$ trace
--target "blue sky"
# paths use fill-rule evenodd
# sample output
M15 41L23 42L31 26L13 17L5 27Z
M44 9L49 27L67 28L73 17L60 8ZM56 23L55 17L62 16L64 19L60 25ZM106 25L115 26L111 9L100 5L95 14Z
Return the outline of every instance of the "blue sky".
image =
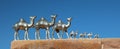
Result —
M30 16L36 15L38 17L35 20L36 23L41 17L45 17L50 23L51 19L50 15L54 14L58 14L57 15L56 21L57 23L60 18L64 23L67 23L67 20L65 20L69 17L72 17L72 24L68 30L69 34L72 30L77 31L80 33L84 32L88 32L99 33L101 38L119 38L120 36L120 1L118 0L65 0L33 0L35 1L27 0L0 0L0 28L1 33L0 36L0 43L1 41L0 47L3 49L10 49L10 45L12 40L13 40L14 30L13 31L12 26L17 22L18 22L20 18L24 18L28 24L30 20L29 19ZM33 28L29 29L29 33L30 39L34 39L34 34L35 30L36 29ZM42 35L41 36L42 39L45 39L45 30L42 30L40 31ZM24 39L23 38L24 31L20 31L19 36L20 34L20 39ZM66 38L66 36L64 33L64 38ZM50 33L52 30L53 29L50 29ZM58 37L56 36L55 36L56 38ZM78 35L77 37L79 37Z

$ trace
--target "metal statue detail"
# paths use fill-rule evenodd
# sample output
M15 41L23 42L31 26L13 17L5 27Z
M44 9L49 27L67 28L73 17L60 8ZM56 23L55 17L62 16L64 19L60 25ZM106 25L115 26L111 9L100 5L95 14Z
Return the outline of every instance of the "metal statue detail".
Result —
M28 33L28 29L32 27L33 27L34 23L34 18L35 20L36 16L31 16L30 19L30 24L26 23L24 19L21 18L19 22L14 25L13 27L15 31L14 36L14 40L18 40L19 40L18 31L21 30L25 30L24 39L25 40L29 40ZM16 38L17 38L18 39L16 39Z
M87 35L89 39L91 39L93 34L91 33L93 32L87 34Z
M78 33L78 32L71 31L70 36L71 39L73 37L75 39Z
M29 40L29 37L28 32L29 28L30 28L34 27L36 30L35 35L35 39L38 40L40 39L40 31L38 30L43 29L47 30L46 31L46 39L51 39L50 37L50 33L49 30L51 26L53 30L52 33L52 40L53 38L54 40L54 36L55 32L56 32L59 39L62 39L63 37L63 35L65 32L68 38L76 39L76 37L78 33L79 32L75 31L77 32L71 31L70 35L68 35L68 31L67 31L71 24L71 22L72 18L70 17L71 18L67 18L67 24L63 23L62 20L58 20L58 23L55 23L55 22L57 15L51 15L52 20L50 21L52 22L48 22L45 18L42 17L39 21L34 24L34 19L35 21L36 16L31 16L30 19L30 23L29 24L27 23L26 22L22 17L19 21L19 22L16 23L13 27L13 28L15 31L14 36L14 40L19 40L18 30L19 31L20 30L24 30L25 31L24 36L24 40ZM88 35L85 31L84 33L80 33L79 37L83 39L88 38L88 39L92 39L93 34L91 33L93 32L88 33ZM96 34L95 33L94 38L98 39L99 38L99 34ZM62 31L62 33L59 32Z
M71 31L70 36L70 38L74 37L74 31Z
M94 38L99 38L99 34L95 34Z
M60 20L59 19L58 23L53 26L52 39L54 39L54 31L58 32L57 33L58 38L61 38L62 38L64 31L69 39L69 36L67 30L70 26L71 24L71 18L67 18L68 23L66 24L65 24ZM60 37L60 29L62 32L62 36Z
M53 26L55 23L55 21L56 15L51 15L52 20L53 21L49 22L44 18L42 17L35 25L36 30L35 34L35 38L36 40L40 39L40 35L39 30L41 29L45 29L46 31L46 39L50 39L50 35L49 28Z
M85 38L85 37L87 33L85 32L83 33L82 33L79 35L82 39Z

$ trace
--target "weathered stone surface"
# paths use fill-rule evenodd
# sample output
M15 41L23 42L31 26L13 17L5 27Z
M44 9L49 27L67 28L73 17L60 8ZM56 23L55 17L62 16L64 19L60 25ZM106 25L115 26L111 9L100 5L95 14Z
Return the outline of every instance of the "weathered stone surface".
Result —
M93 40L87 39L83 39L85 40L79 39L75 40L69 39L65 39L61 40L22 40L12 41L11 45L11 49L101 49L101 40L97 39L91 39Z
M120 38L106 38L102 40L103 48L104 49L120 49Z

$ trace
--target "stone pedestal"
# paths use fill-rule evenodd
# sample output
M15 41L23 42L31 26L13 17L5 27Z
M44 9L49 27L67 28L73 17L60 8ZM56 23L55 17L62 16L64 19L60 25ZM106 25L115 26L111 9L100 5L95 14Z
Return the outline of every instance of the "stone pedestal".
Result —
M74 40L70 39L60 39L62 40L59 39L57 40L22 40L12 41L11 45L11 49L101 49L101 40L97 39L91 39L93 40L87 39L83 39L85 40L79 39Z

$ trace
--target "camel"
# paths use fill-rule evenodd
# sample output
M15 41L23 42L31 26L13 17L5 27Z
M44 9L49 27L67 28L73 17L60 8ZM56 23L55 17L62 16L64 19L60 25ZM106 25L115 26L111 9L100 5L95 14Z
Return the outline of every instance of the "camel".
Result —
M61 39L63 35L64 31L69 39L69 36L67 30L70 26L71 24L71 18L67 18L68 23L66 24L65 24L60 20L59 19L58 23L53 26L52 37L53 40L54 38L54 33L56 30L58 38ZM60 31L62 31L62 36L60 38Z
M83 33L82 33L79 35L82 39L85 38L85 37L87 33L85 32Z
M70 36L71 39L74 35L74 31L71 31Z
M19 22L14 25L13 27L15 31L14 36L14 40L19 40L18 31L20 30L24 30L25 32L24 36L24 40L29 40L28 33L28 29L32 27L33 27L34 23L34 18L35 20L36 16L31 16L30 19L30 24L26 23L24 19L22 17Z
M51 22L47 22L47 20L46 19L42 17L35 25L36 30L35 35L35 39L38 40L40 39L40 34L39 30L41 29L45 29L46 31L46 39L50 39L50 32L49 31L50 27L52 27L55 23L56 15L51 15L52 21Z
M73 37L75 39L78 33L78 32L71 31L70 35L71 39Z
M94 38L99 38L99 34L95 34Z
M93 32L87 34L87 35L89 39L91 39L93 34L91 33Z

